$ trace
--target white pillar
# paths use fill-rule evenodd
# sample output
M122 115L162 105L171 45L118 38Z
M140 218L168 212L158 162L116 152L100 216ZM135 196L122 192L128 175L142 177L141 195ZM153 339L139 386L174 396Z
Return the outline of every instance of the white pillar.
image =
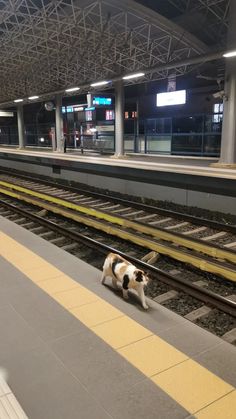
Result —
M222 129L221 150L221 154L219 162L221 164L236 164L236 58L226 58L225 94L226 96L224 100L223 123ZM230 1L229 18L229 22L228 37L227 50L236 50L236 1Z
M123 82L124 81L120 80L116 82L115 83L115 156L118 157L122 157L124 154L124 89Z
M21 149L25 148L25 136L24 121L23 112L23 108L22 104L21 104L17 106L17 116L18 132L19 144L19 148Z
M58 94L57 96L56 94L56 109L55 113L56 125L56 135L57 151L59 152L63 152L64 147L63 142L63 124L62 105L62 95Z
M136 101L136 110L135 127L135 135L134 148L134 152L137 153L139 152L139 99L137 96Z

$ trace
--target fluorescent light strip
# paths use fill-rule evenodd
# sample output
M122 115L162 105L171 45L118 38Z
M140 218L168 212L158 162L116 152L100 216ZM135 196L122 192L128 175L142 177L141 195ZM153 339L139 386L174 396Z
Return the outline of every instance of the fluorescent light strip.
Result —
M30 100L38 99L40 97L38 96L32 96L27 98Z
M139 72L141 73L137 73L129 75L122 77L124 80L127 80L135 78L141 77L145 75L145 73Z
M236 55L236 50L228 52L224 54L223 53L223 57L228 58L235 57Z
M109 81L102 81L98 82L91 84L92 87L100 86L105 85L109 83Z
M80 90L80 88L78 87L71 87L73 88L69 88L64 91L68 92L72 92Z
M16 103L23 102L23 99L17 99L13 101Z

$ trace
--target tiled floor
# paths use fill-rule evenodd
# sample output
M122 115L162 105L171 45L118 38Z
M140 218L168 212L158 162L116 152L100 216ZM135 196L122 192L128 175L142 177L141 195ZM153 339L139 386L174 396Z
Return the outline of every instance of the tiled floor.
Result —
M149 312L144 312L135 298L126 303L117 291L101 286L99 271L6 220L0 219L0 286L2 290L0 314L0 364L9 371L9 383L28 416L33 419L115 418L140 419L144 417L157 419L198 417L204 419L212 419L212 411L215 419L233 419L235 410L231 409L235 402L236 393L235 389L236 379L235 369L236 349L156 304L151 302ZM221 417L223 408L225 417Z
M0 418L3 419L27 419L27 417L11 390L7 384L4 377L1 377L1 370L0 372Z

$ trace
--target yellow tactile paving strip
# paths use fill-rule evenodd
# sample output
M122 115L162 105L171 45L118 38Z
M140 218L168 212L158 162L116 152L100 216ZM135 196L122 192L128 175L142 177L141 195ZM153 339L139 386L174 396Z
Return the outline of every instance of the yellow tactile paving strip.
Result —
M129 362L149 378L164 391L198 419L235 419L236 405L236 391L233 387L191 359L186 355L155 335L149 330L133 320L117 309L81 285L30 250L5 234L0 232L0 255L13 265L50 296L114 349Z

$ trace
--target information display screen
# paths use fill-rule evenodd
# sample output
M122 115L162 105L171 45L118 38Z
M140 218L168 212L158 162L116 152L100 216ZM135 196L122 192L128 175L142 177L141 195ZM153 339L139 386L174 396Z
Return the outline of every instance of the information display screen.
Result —
M171 106L175 105L184 104L186 103L186 90L179 90L177 91L173 91L169 92L159 93L156 95L156 103L157 107L166 106Z
M106 120L114 120L115 119L114 114L114 110L106 110Z
M103 97L94 97L93 100L93 105L110 105L112 104L112 100L111 98Z

